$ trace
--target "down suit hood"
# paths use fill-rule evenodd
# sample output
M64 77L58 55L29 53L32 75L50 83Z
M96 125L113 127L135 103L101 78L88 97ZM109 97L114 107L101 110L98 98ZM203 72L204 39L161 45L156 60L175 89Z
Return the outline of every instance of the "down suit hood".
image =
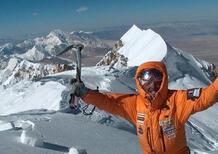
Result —
M147 100L149 101L145 101L146 105L148 106L153 110L160 108L166 100L167 99L168 89L168 77L166 68L164 64L160 62L148 62L141 64L138 68L136 72L135 78L136 84L136 86L138 90L139 95ZM156 69L160 71L163 75L163 79L159 90L156 94L153 100L150 100L149 98L149 94L145 92L140 83L138 79L143 70L147 70L145 69Z

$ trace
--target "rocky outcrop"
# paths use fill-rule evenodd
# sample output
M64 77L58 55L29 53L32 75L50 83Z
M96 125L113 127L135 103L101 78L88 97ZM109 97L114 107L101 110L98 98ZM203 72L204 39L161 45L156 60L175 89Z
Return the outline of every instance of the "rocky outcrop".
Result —
M111 66L109 67L110 69L114 67L114 65L127 66L127 60L128 60L125 56L120 54L119 52L118 54L118 51L123 45L122 41L120 39L118 42L117 41L111 51L108 52L102 59L102 60L97 63L96 66Z
M20 81L25 80L33 81L38 80L48 75L74 69L73 67L65 64L46 64L34 63L24 60L17 59L15 58L11 58L8 63L6 68L5 69L0 71L0 83L6 87L16 83Z

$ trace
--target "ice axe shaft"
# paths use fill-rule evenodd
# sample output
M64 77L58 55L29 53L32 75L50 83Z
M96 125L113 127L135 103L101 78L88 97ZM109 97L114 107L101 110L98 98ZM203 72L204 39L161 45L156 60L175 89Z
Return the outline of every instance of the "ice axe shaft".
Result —
M78 83L82 82L81 79L81 51L83 50L84 46L85 45L79 44L75 44L68 46L68 47L57 55L58 56L70 50L73 50L74 52L74 54L76 58L76 80L75 78L71 79L70 84L75 84L75 82L80 82ZM79 98L75 96L76 95L72 93L71 96L69 103L70 107L71 108L76 111L78 110L78 106Z
M77 64L76 69L76 76L77 82L81 82L81 50L84 48L79 48L73 53L77 54L75 55L76 59L76 66Z

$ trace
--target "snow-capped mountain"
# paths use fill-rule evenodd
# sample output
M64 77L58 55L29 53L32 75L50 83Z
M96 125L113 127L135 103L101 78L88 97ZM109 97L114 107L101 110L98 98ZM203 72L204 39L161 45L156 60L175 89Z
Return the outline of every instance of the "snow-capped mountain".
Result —
M89 47L90 48L108 48L109 46L104 43L98 38L95 36L94 36L92 32L84 32L82 31L76 32L77 31L73 32L70 33L73 38L75 38L75 40L79 40L80 42L84 42L87 48Z
M109 65L111 69L111 67L116 68L120 68L124 66L129 67L138 66L143 63L149 61L162 61L166 64L168 72L170 82L169 87L171 89L176 89L180 88L183 89L192 88L197 86L200 87L204 86L208 84L213 80L214 80L215 74L214 70L213 65L207 62L201 60L194 57L190 54L174 47L173 47L162 38L161 36L150 29L146 30L142 30L138 28L138 27L134 25L121 37L120 41L117 42L112 50L108 52L105 56L97 65L98 66L104 65L105 66ZM191 83L195 83L194 85Z
M86 46L83 52L83 56L90 53L87 50L99 48L108 48L108 45L107 45L90 33L82 32L74 32L70 33L59 30L54 30L47 35L43 37L39 37L34 39L29 39L17 44L8 43L4 45L0 46L0 75L1 73L0 82L4 85L11 85L23 79L28 80L32 80L36 77L42 77L46 75L51 74L55 72L58 72L72 68L72 67L67 64L72 63L72 53L68 53L65 58L57 57L55 56L69 45L80 42ZM14 66L12 70L11 65ZM70 60L66 59L69 58Z
M103 43L100 39L96 38L92 33L80 32L71 32L73 33L64 32L60 30L53 30L47 35L42 37L38 37L34 39L29 39L17 44L8 43L2 46L0 46L0 56L3 57L7 56L8 57L15 54L15 56L20 58L34 62L38 62L44 59L45 58L49 58L56 55L70 45L77 42L84 44L85 48L83 55L85 55L89 54L90 50L90 49L103 48L110 48L107 44Z

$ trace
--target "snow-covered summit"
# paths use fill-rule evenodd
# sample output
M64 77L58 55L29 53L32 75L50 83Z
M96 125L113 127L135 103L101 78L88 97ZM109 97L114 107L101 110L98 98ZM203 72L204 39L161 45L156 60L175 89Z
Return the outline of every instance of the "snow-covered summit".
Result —
M40 37L36 38L31 41L28 41L24 42L26 45L27 52L21 55L19 55L19 57L23 57L21 58L32 61L39 61L45 58L46 56L55 55L61 51L69 45L68 39L69 39L67 34L60 30L53 30L55 31L51 31L48 35L44 37ZM30 47L29 49L27 48ZM34 46L31 46L32 45Z
M142 30L135 25L133 25L120 39L120 41L115 44L114 52L125 57L126 57L127 61L126 64L131 67L136 66L138 66L143 63L149 61L162 61L166 55L167 53L167 46L165 42L161 36L150 29L144 30ZM112 61L117 61L118 65L120 64L119 60L114 60ZM119 57L120 56L116 57L119 58ZM116 63L115 66L117 65Z
M135 66L139 66L141 64L145 62L152 61L161 61L165 63L167 67L168 72L170 81L169 85L171 89L177 89L179 88L184 89L196 87L200 87L204 86L208 84L213 80L215 76L214 72L210 68L210 64L196 58L190 54L174 47L173 47L162 38L161 36L150 29L144 30L139 29L136 25L133 25L121 38L115 45L112 51L108 52L105 56L97 65L110 65L110 66L118 69L123 66L131 67Z
M135 37L139 35L141 35L139 34L143 31L135 25L134 25L121 37L120 41L121 39L124 44L125 44L129 42L132 42L130 41L134 39L134 37Z
M123 42L123 47L118 50L118 52L128 58L128 66L138 66L144 62L151 61L161 61L166 55L167 51L167 47L165 42L160 35L156 33L150 29L146 30L141 30L134 25L134 26L121 37L121 41Z
M68 40L69 39L67 33L66 33L62 31L57 29L58 30L51 31L45 38L43 44L44 42L45 48L46 49L52 54L52 52L50 51L54 50L55 46L65 46L69 45Z

